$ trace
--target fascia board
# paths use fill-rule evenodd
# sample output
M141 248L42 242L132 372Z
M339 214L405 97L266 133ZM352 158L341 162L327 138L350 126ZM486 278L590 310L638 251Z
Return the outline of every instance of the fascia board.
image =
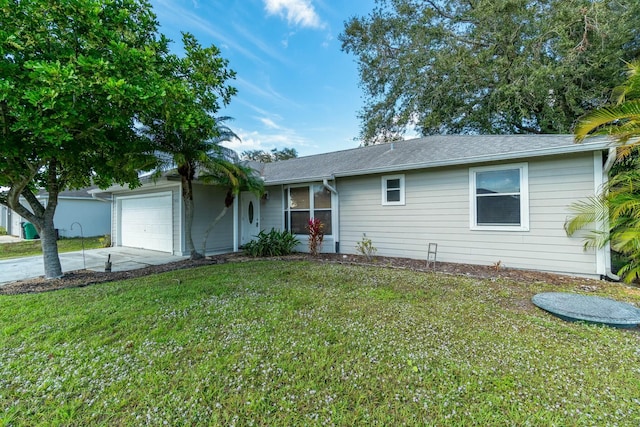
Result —
M268 181L270 180L265 180L264 185L267 186L285 185L294 184L321 182L326 179L329 180L333 180L335 176L331 175L324 175L322 176L297 178L280 180Z

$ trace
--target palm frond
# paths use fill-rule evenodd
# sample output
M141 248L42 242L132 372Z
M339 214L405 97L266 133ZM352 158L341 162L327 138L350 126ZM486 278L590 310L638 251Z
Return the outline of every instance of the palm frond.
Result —
M575 202L569 206L570 211L571 211L575 214L565 222L564 227L567 235L572 236L578 231L583 229L588 226L599 222L603 222L607 220L609 215L607 200L603 197L589 197L587 200Z
M582 117L578 122L574 131L576 141L582 141L589 135L610 135L622 141L626 141L633 136L640 134L640 100L632 100L615 106L605 107L595 110Z

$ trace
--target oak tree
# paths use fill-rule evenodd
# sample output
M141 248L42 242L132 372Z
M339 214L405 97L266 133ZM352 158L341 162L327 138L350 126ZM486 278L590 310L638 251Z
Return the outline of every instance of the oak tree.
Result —
M411 126L424 135L446 133L570 133L575 120L586 112L607 102L609 88L617 86L625 77L619 72L623 59L635 59L640 53L640 1L629 0L378 0L375 9L365 16L354 17L346 22L341 38L343 50L354 55L359 65L360 80L365 96L365 104L360 116L362 122L361 137L365 143L397 139Z

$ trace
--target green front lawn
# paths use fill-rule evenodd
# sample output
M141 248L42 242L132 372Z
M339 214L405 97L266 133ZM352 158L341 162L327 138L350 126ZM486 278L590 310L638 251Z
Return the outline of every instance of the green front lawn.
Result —
M0 425L243 425L479 425L560 425L565 426L640 425L640 335L635 331L564 322L530 305L530 298L537 292L563 289L542 283L522 284L377 268L318 264L306 262L258 261L217 265L150 276L146 278L39 294L0 297ZM604 283L597 294L639 304L639 290Z
M0 259L4 259L40 255L42 254L41 240L24 240L13 243L6 243L0 244ZM81 238L65 238L58 240L58 250L60 253L65 252L80 251L83 247ZM84 239L84 249L94 249L104 247L104 237L88 237Z

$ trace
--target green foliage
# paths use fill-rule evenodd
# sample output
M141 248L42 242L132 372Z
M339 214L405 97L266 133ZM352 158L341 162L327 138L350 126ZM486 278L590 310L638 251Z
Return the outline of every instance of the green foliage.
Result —
M5 227L0 226L0 235L7 235L7 231Z
M0 426L127 426L150 425L209 426L216 425L297 426L636 426L640 422L638 352L638 335L630 331L565 322L529 304L532 296L538 292L575 291L576 284L553 285L535 281L527 284L388 269L318 263L270 260L216 265L73 289L35 294L0 296ZM639 290L609 283L598 287L597 295L639 304Z
M370 262L373 258L378 249L373 245L372 240L367 237L364 232L361 241L357 242L356 247L356 251L360 254L364 256Z
M247 150L242 153L242 157L243 159L256 161L264 163L269 163L277 161L286 160L299 157L296 148L283 148L281 151L274 147L269 154L263 150Z
M104 188L114 182L134 186L139 185L138 172L142 169L150 169L154 164L149 141L138 133L137 126L144 112L155 109L165 96L165 80L161 64L166 64L168 40L158 34L156 18L147 0L125 0L113 1L89 0L67 1L35 0L25 1L9 0L0 3L0 133L0 186L9 187L0 197L0 203L5 204L36 226L42 239L46 277L61 276L53 222L59 192L69 188L82 188L94 183ZM48 204L44 207L33 194L37 188L48 191ZM27 203L20 203L20 197L24 197Z
M638 139L640 135L640 62L628 63L628 80L613 90L615 105L597 109L583 116L576 126L575 135L577 141L581 142L589 135L608 135L617 141L618 162L612 169L612 175L601 194L570 206L574 214L564 225L568 235L572 235L581 230L591 227L585 237L585 249L592 247L601 248L608 244L619 254L619 258L626 261L617 273L627 282L635 282L640 275L640 165L638 161Z
M365 105L360 115L362 122L361 137L365 144L400 138L408 126L415 126L422 135L448 133L569 133L577 117L608 99L605 89L621 84L623 77L619 72L622 58L637 58L640 54L640 41L636 29L640 27L640 3L635 0L622 0L614 2L582 0L486 0L470 2L461 0L430 1L418 2L410 0L380 0L370 14L349 19L340 37L343 50L354 55L359 63L360 79L365 95Z
M603 248L608 242L612 250L616 251L626 259L626 264L619 269L618 274L627 282L634 282L640 275L640 168L621 172L610 179L602 195L598 197L593 197L585 201L572 204L570 208L574 214L565 225L565 229L568 235L572 235L583 229L588 229L585 239L585 248Z
M310 255L317 256L321 249L324 238L324 225L318 218L313 218L308 221L308 223L306 227L309 233L308 244Z
M244 245L243 252L249 256L256 257L284 256L293 253L294 249L300 242L294 235L287 231L279 231L272 228L270 232L265 233L262 229L256 237L256 239Z
M627 79L624 83L613 90L614 105L601 107L582 116L576 125L574 132L577 141L581 142L589 135L605 135L613 137L622 147L618 151L621 158L631 153L633 146L637 144L640 133L640 60L627 64Z

